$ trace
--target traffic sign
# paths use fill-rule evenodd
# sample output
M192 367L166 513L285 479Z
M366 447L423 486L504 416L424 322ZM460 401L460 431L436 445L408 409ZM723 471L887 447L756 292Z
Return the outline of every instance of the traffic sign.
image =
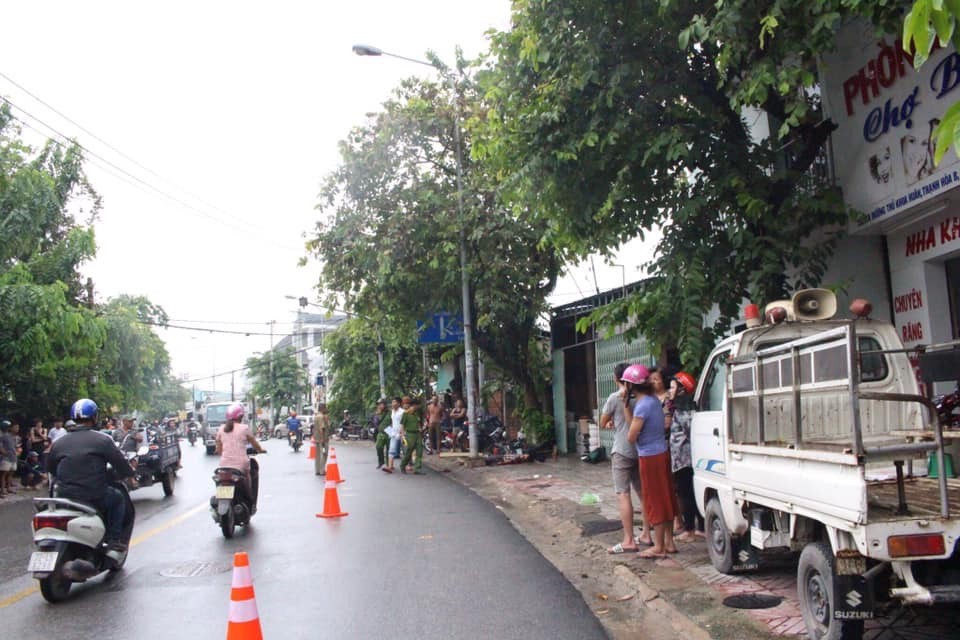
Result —
M464 338L464 329L461 315L443 312L433 314L431 319L417 322L418 338L418 344L431 344L435 343L450 344L462 342Z

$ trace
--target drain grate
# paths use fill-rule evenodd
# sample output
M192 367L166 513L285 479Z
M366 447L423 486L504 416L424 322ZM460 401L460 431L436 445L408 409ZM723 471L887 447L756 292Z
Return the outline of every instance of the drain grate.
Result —
M751 594L740 594L727 597L723 601L724 605L731 608L744 609L764 609L776 607L783 601L782 597L766 594L761 594L753 593Z
M231 565L209 562L189 562L159 571L161 576L175 578L188 578L209 576L227 572L233 567Z

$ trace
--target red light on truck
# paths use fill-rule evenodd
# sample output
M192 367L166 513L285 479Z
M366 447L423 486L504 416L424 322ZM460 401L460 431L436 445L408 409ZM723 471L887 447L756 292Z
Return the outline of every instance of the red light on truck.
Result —
M945 554L945 542L942 534L922 534L918 535L888 536L887 546L890 556L895 557L924 556L939 555Z
M67 527L70 520L71 520L75 517L72 516L38 515L40 514L34 516L33 521L34 530L39 530L45 528L52 528L67 531Z

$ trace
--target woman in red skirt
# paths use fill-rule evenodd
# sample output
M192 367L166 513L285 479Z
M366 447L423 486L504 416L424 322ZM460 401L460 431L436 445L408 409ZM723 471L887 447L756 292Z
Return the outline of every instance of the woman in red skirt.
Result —
M673 520L679 510L674 489L668 444L664 436L665 424L663 409L650 384L648 369L642 365L631 365L625 371L621 380L628 384L624 410L631 424L627 440L635 445L638 454L645 519L653 526L653 547L639 554L642 558L658 558L677 551L673 538ZM629 400L632 396L637 401L631 412L629 405Z

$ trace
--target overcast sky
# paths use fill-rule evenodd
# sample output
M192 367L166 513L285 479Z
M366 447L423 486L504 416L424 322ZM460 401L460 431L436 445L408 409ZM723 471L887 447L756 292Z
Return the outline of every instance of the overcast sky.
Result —
M0 93L15 105L14 115L45 136L57 137L48 127L77 140L89 150L87 172L105 202L96 227L98 255L83 271L94 279L98 299L125 293L145 295L168 311L172 324L266 334L240 336L174 329L160 331L173 359L173 373L211 389L210 374L240 367L253 352L269 349L269 321L275 321L276 340L291 328L297 305L285 295L315 297L318 266L298 267L304 236L317 216L314 208L322 178L338 164L337 142L381 104L404 76L432 74L430 69L395 59L354 56L350 47L359 42L418 59L430 48L449 63L458 44L469 57L487 49L485 30L509 28L508 0L428 0L345 2L278 1L266 3L212 1L114 2L110 1L8 2L0 46ZM558 305L596 292L588 262L575 277L562 280L552 301ZM595 261L599 288L620 286L624 270ZM639 278L634 266L644 259L634 251L622 257L628 282ZM230 379L220 377L215 387L227 389ZM25 136L33 142L39 134L26 129Z

